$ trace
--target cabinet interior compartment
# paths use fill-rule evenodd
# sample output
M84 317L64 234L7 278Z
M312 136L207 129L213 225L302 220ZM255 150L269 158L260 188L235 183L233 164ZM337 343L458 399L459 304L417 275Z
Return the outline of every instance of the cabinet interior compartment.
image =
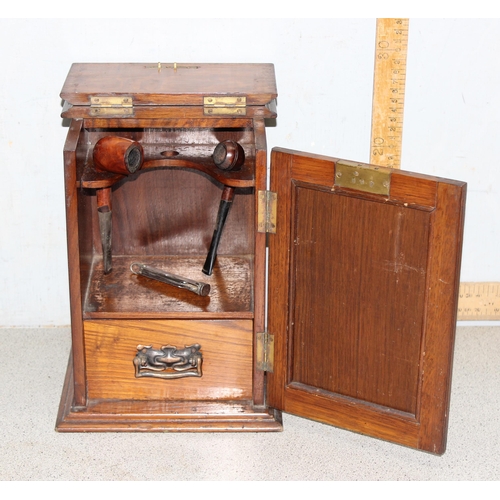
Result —
M249 128L228 129L224 128L138 128L124 129L82 128L76 152L81 291L84 318L108 318L175 317L194 314L199 316L253 318L253 267L255 212L255 151L253 130ZM92 153L96 142L109 135L124 137L140 143L144 151L144 161L141 170L127 176L98 172L93 163ZM133 273L129 268L133 262L140 262L186 278L207 283L211 286L210 294L204 297ZM234 188L234 197L221 238L213 273L209 277L201 271L211 242L222 192L225 185ZM97 206L97 194L100 189L110 189L112 229L112 270L105 275ZM229 139L237 141L245 150L245 163L239 171L223 172L215 166L212 155L217 143Z

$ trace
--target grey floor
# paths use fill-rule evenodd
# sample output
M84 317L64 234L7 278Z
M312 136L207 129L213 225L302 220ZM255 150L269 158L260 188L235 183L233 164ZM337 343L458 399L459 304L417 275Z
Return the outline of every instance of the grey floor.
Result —
M0 368L0 481L88 480L131 481L203 480L209 481L258 480L399 481L500 481L500 327L458 327L455 358L447 452L440 457L402 447L284 414L284 431L280 433L217 434L139 434L135 433L61 434L53 431L70 347L69 328L35 329L0 329L0 349L3 354Z

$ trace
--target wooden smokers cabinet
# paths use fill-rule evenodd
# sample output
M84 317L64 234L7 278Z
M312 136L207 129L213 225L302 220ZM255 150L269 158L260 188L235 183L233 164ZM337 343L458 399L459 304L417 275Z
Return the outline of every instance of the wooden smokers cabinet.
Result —
M445 451L465 200L465 183L277 148L271 152L269 190L265 121L276 117L274 106L277 95L273 64L133 64L73 64L63 88L63 117L71 120L64 151L72 338L72 350L56 426L58 431L281 431L281 410L440 455Z

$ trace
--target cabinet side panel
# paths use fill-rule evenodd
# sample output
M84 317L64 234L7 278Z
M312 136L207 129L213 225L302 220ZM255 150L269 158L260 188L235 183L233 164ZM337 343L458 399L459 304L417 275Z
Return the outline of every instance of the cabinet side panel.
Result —
M258 357L257 350L256 334L265 331L266 325L266 234L253 229L252 234L254 239L254 272L253 276L254 284L254 344L253 357L255 361ZM263 120L254 120L255 142L256 155L255 164L255 197L258 197L258 192L267 188L267 146L265 128L265 124ZM256 368L256 364L254 361L253 401L256 406L260 406L265 404L265 376L264 372ZM258 215L257 211L258 203L254 202L253 228L257 226Z
M65 190L67 246L71 322L72 338L72 363L68 370L73 370L72 380L75 405L82 406L86 404L86 389L82 308L85 292L85 277L89 271L85 269L85 264L81 263L79 245L86 230L86 226L79 223L79 209L86 204L77 189L77 146L82 132L82 122L76 120L71 122L64 148L64 168Z

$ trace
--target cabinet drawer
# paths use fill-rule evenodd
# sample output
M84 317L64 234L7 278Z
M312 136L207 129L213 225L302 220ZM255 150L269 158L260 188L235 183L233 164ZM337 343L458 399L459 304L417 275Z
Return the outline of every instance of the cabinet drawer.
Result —
M84 322L88 399L164 400L239 400L252 398L252 381L253 363L252 348L253 320L93 320ZM186 346L195 346L190 349Z

